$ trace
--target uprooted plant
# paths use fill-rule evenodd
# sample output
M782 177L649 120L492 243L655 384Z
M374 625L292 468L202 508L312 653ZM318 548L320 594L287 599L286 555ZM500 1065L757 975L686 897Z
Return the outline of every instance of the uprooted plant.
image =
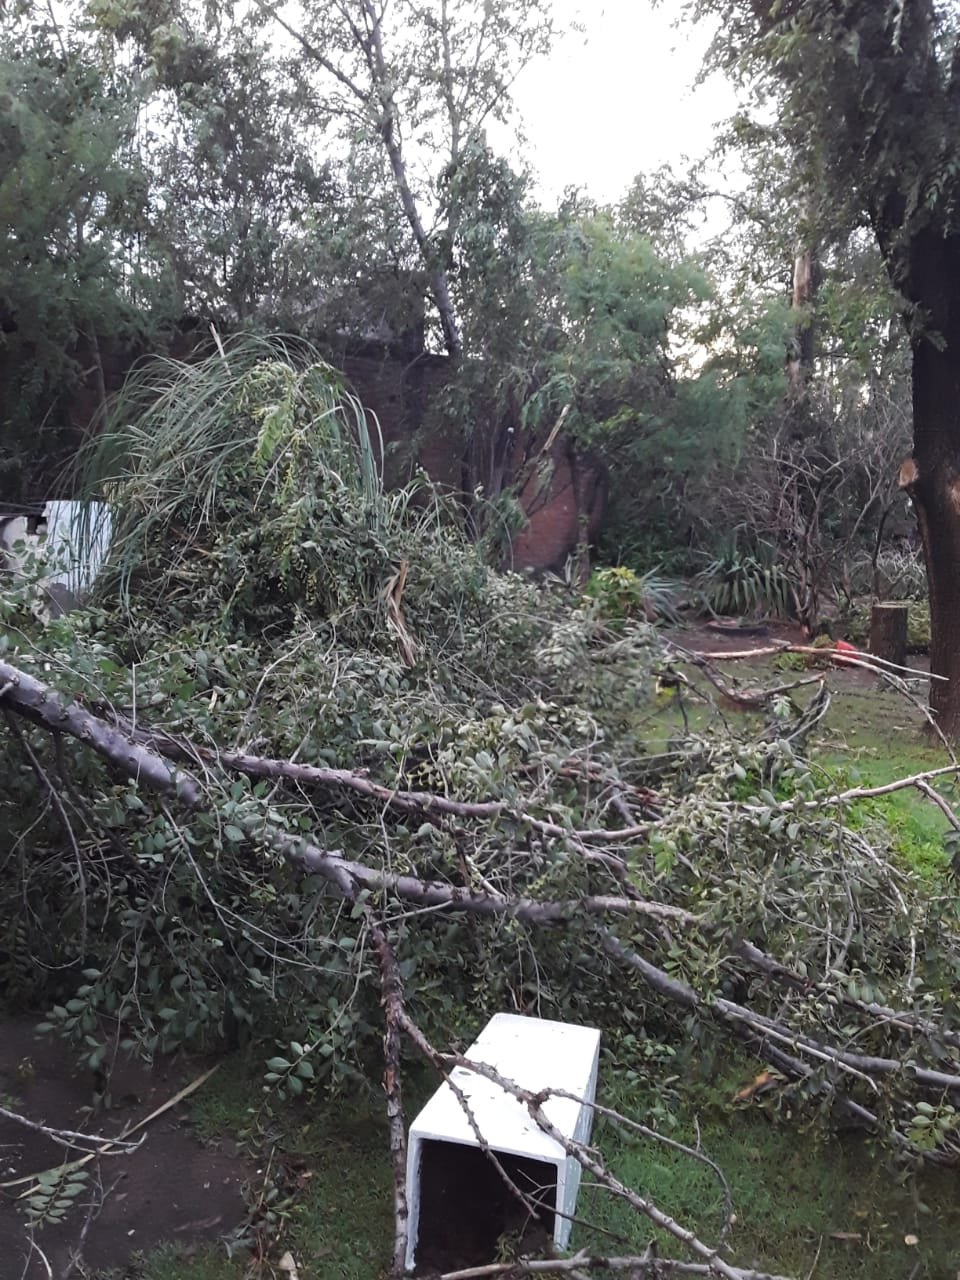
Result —
M869 1127L899 1161L955 1162L960 1154L955 1104L960 1091L960 924L955 895L930 890L888 854L882 830L847 816L869 788L839 793L808 761L805 744L828 700L822 680L804 705L787 688L752 700L761 718L741 737L722 722L650 754L641 734L655 676L671 673L684 697L715 698L719 686L662 649L645 623L614 630L549 587L490 572L429 491L383 494L367 427L329 369L242 345L191 369L166 364L140 384L90 465L88 481L113 504L117 536L95 600L77 613L39 625L31 583L14 585L0 603L0 709L9 766L0 819L7 855L0 870L0 903L17 930L0 962L6 982L50 1006L49 1022L99 1068L119 1050L147 1054L253 1038L269 1046L268 1084L285 1095L382 1077L381 999L387 1011L388 1080L397 1077L401 1038L440 1067L451 1060L429 1046L469 1035L484 1016L504 1007L594 1022L611 1035L663 1040L690 1054L706 1043L733 1044L773 1070L783 1111ZM724 1248L702 1241L603 1167L583 1166L679 1244L683 1272L745 1277ZM600 1265L642 1268L650 1259L576 1257L553 1269L580 1275ZM954 768L906 780L956 819L939 786ZM403 1140L403 1110L396 1091L387 1096L394 1142ZM406 1226L398 1163L396 1267Z

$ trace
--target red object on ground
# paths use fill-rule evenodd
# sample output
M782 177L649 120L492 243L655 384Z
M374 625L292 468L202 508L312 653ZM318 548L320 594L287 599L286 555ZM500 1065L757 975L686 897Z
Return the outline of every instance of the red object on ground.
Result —
M835 641L834 648L837 655L834 660L839 665L847 665L848 659L842 656L844 653L858 658L862 656L859 650L853 645L841 639Z

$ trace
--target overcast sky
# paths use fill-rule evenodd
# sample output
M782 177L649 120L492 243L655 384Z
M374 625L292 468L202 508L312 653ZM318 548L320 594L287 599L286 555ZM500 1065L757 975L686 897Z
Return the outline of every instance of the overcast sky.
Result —
M710 145L714 124L731 114L736 103L731 87L717 77L698 89L692 87L711 34L707 28L672 27L679 3L668 0L655 9L645 0L553 0L559 23L579 20L586 30L567 34L550 56L527 67L515 85L514 98L528 134L524 154L539 174L541 201L551 206L567 185L581 186L602 203L620 198L637 172L647 172L666 162L702 155Z

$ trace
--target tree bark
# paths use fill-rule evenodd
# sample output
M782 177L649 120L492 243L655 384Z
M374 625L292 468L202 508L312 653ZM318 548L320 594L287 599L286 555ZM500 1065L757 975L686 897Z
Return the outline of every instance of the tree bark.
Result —
M800 399L805 395L813 376L816 352L816 332L813 313L816 297L818 266L816 251L805 245L797 251L793 266L791 307L799 316L793 342L789 351L786 364L788 381L793 394Z
M904 602L875 603L872 608L869 641L869 653L895 666L902 667L906 666L908 607Z
M447 273L437 259L437 255L422 221L416 199L412 190L400 139L398 116L382 42L381 14L369 0L365 0L364 6L369 28L369 40L364 48L372 83L380 105L378 129L386 151L404 212L427 271L431 290L438 312L447 353L455 364L464 356L462 338L450 292Z
M952 333L923 334L914 340L913 369L914 453L901 468L901 482L914 504L926 562L931 620L930 673L945 678L931 683L930 708L941 731L950 738L960 738L960 418L960 316Z

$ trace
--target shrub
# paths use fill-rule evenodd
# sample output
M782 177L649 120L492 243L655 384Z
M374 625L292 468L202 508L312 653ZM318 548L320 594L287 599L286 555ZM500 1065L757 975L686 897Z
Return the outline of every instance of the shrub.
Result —
M724 551L708 564L697 577L696 584L709 610L715 614L741 616L768 613L777 616L789 616L792 612L795 584L788 570L763 549L754 553L744 552L734 546Z
M676 623L679 619L676 582L658 575L655 569L640 576L629 568L618 566L593 570L585 589L586 596L596 601L600 616L608 622L621 622L631 619L644 619L649 622L660 620Z

